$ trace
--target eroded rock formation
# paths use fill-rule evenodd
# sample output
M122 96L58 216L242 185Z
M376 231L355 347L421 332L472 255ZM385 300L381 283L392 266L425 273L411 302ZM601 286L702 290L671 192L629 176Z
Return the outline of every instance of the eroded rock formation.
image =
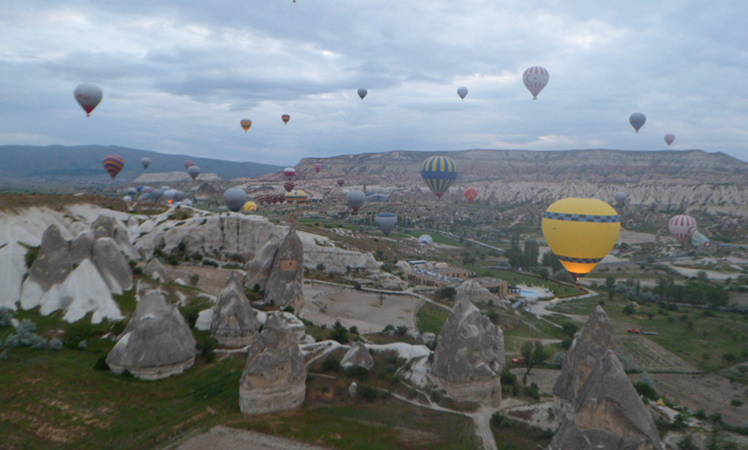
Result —
M499 298L477 282L473 280L466 280L459 285L456 290L456 296L465 295L473 304L480 303L487 303L491 301L500 306L505 306L503 302L500 302Z
M265 302L273 302L282 308L291 306L297 314L304 308L303 280L304 260L304 251L301 240L296 233L295 225L292 225L291 229L278 247L265 288L264 297Z
M362 342L356 342L349 349L344 356L341 362L341 367L346 368L354 366L359 366L369 370L373 369L374 361L372 355Z
M232 272L226 286L220 294L214 308L210 330L211 336L215 338L222 347L237 348L248 346L261 326L256 311L252 308L248 299L244 294L242 278L238 272Z

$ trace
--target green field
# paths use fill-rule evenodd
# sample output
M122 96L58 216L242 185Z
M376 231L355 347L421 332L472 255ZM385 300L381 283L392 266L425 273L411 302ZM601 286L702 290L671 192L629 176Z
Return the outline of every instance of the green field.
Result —
M422 333L430 332L438 335L450 314L450 311L438 306L426 303L419 308L417 315L417 323L419 331Z

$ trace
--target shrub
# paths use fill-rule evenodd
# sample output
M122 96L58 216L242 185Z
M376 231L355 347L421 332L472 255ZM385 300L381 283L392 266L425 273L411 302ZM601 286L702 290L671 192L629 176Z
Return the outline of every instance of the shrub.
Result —
M346 329L342 325L338 320L333 327L333 331L331 332L330 339L334 340L342 344L347 344L349 341Z
M349 367L345 369L345 375L350 378L354 378L360 381L366 381L369 376L369 370L363 367L354 365Z
M573 338L575 334L578 330L578 326L570 322L567 322L562 325L562 329L564 333L565 334L571 338Z
M190 285L195 286L198 284L200 276L196 273L194 273L190 275L189 280Z
M100 371L107 371L109 370L109 366L106 362L106 355L101 355L97 360L95 364L94 365L94 369Z
M61 339L57 338L52 338L49 342L49 349L54 351L58 351L62 350L63 346L63 343Z
M362 400L369 402L375 401L379 395L378 390L373 387L366 385L359 385L357 392L357 397Z
M573 340L572 338L567 336L562 340L561 345L563 349L568 350L571 346L573 342Z
M517 379L516 375L507 370L505 370L501 372L500 377L500 381L502 385L512 385L516 384Z
M659 397L656 391L652 385L643 381L639 381L634 384L634 386L638 394L645 398L649 400L656 401Z
M321 368L323 372L330 373L335 373L340 372L341 368L340 364L340 360L331 356L322 363Z
M12 322L13 315L13 311L8 308L0 307L0 328L10 327Z

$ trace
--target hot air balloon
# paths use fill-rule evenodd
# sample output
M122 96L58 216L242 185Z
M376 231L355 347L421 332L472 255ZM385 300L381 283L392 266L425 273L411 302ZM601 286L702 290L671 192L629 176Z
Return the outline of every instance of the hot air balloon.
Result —
M192 160L186 160L184 163L185 168L188 169L192 166L196 165L195 164Z
M458 176L457 166L451 158L444 156L432 156L425 160L422 165L421 174L424 180L437 198L441 199L443 195L454 182Z
M366 196L366 200L370 202L388 202L390 197L386 194L382 193L372 193Z
M283 186L286 192L291 192L294 188L295 186L293 182L289 181L288 181L284 183Z
M167 203L171 203L176 200L175 199L177 191L178 190L173 189L170 189L163 191L163 197L169 202Z
M465 87L460 87L459 89L458 87L457 93L460 98L464 100L464 99L468 93L468 89Z
M234 212L238 212L247 202L247 196L246 192L242 189L238 188L228 188L224 193L224 201L229 210Z
M698 247L707 247L711 245L710 239L700 232L697 229L691 237L691 242L693 246Z
M136 195L138 191L137 190L136 188L132 187L131 187L126 190L126 194L130 196Z
M127 195L123 197L123 200L126 201L132 201L132 197L129 195Z
M534 66L525 70L523 77L524 84L533 96L533 100L537 100L537 95L542 91L549 81L549 73L545 68L538 66Z
M152 189L149 193L151 198L155 201L159 200L163 195L164 191L159 188L155 189Z
M200 169L199 166L195 165L191 166L187 168L187 172L193 180L193 182L200 173Z
M431 235L425 234L423 234L418 237L418 242L427 245L432 245L433 243L433 239Z
M359 88L357 92L359 96L361 99L362 100L365 98L368 93L367 89L361 88Z
M243 207L243 210L247 212L256 211L258 208L257 204L253 201L249 201L245 203Z
M625 192L620 191L614 194L614 199L619 206L620 206L624 205L628 197L627 193Z
M474 187L468 187L464 192L464 196L466 200L470 203L477 199L478 195L478 190Z
M175 190L174 197L174 201L176 202L180 202L186 199L187 196L186 193L180 190Z
M677 239L679 243L684 244L689 240L696 231L697 227L697 221L692 217L688 215L676 215L670 219L668 227L671 234Z
M240 122L241 127L245 130L245 133L250 129L252 125L252 121L248 119L242 119Z
M142 165L144 169L146 169L150 166L151 162L151 159L147 157L143 157L145 158L141 158L141 165Z
M285 200L289 203L305 204L308 199L308 195L305 191L301 190L296 190L292 192L285 195Z
M192 201L189 199L185 199L181 202L182 206L185 206L192 207L193 205Z
M553 203L545 212L542 222L542 231L553 253L557 255L562 264L573 276L578 284L581 277L593 270L602 259L609 254L619 237L621 230L621 222L620 217L614 208L601 200L586 198L566 198Z
M322 165L318 163L316 164L315 165L315 172L318 173L322 170Z
M636 130L637 134L639 130L646 122L646 117L643 113L639 113L638 112L631 114L631 115L629 119L631 126Z
M284 174L288 180L289 180L293 179L296 173L296 171L295 169L291 167L288 167L284 169Z
M338 186L341 187L345 184L345 181L342 179L338 179L337 182Z
M74 90L74 97L87 114L87 117L90 117L90 113L96 108L101 101L103 96L102 90L97 86L90 84L79 84Z
M347 200L349 205L353 210L354 212L358 212L361 206L365 203L366 197L365 193L361 191L349 191L347 194Z
M397 224L398 218L394 213L390 212L382 212L377 216L375 220L381 231L387 236L394 230Z
M283 122L286 124L290 121L290 115L286 114L285 114L281 116Z
M666 134L664 137L666 144L667 142L668 147L673 143L675 139L675 135L673 134Z
M118 155L110 155L105 157L103 161L103 165L104 169L108 172L113 181L117 175L122 169L124 166L125 162L124 158Z

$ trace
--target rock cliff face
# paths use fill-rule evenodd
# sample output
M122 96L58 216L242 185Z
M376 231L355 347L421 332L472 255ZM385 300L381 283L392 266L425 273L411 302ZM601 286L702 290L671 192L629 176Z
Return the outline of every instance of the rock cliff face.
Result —
M305 397L306 366L295 336L288 328L283 320L273 315L269 317L262 331L255 337L249 352L246 365L240 383L240 409L244 414L259 414L292 409L299 406Z
M273 266L280 243L279 239L271 239L263 245L259 251L255 255L246 265L247 276L246 281L246 286L253 290L255 286L264 291Z
M282 308L292 306L297 314L303 309L305 301L303 291L304 249L301 241L296 233L295 226L292 226L288 233L279 246L275 256L265 288L264 297L265 302L273 302Z
M230 277L225 287L219 296L214 310L210 330L212 335L222 347L237 348L249 345L261 326L257 313L251 306L243 290L243 281L237 272L233 272Z
M196 342L191 331L175 305L168 306L162 296L156 291L151 291L141 299L131 320L118 341L105 360L114 373L121 373L127 370L138 378L149 380L158 379L181 373L194 364L196 353Z
M603 449L660 450L664 448L660 440L658 431L649 412L626 375L621 363L612 351L607 350L594 365L585 384L578 393L574 402L571 416L563 421L562 425L554 436L549 447L550 450L592 450Z
M370 371L374 366L374 361L372 356L368 349L361 342L357 342L351 346L351 347L346 353L341 361L341 367L345 368L353 366L360 366Z
M453 311L448 318L440 334L431 371L431 377L437 385L446 390L449 396L458 401L471 401L498 406L501 400L500 374L505 364L504 339L502 330L495 326L464 295L459 297Z

